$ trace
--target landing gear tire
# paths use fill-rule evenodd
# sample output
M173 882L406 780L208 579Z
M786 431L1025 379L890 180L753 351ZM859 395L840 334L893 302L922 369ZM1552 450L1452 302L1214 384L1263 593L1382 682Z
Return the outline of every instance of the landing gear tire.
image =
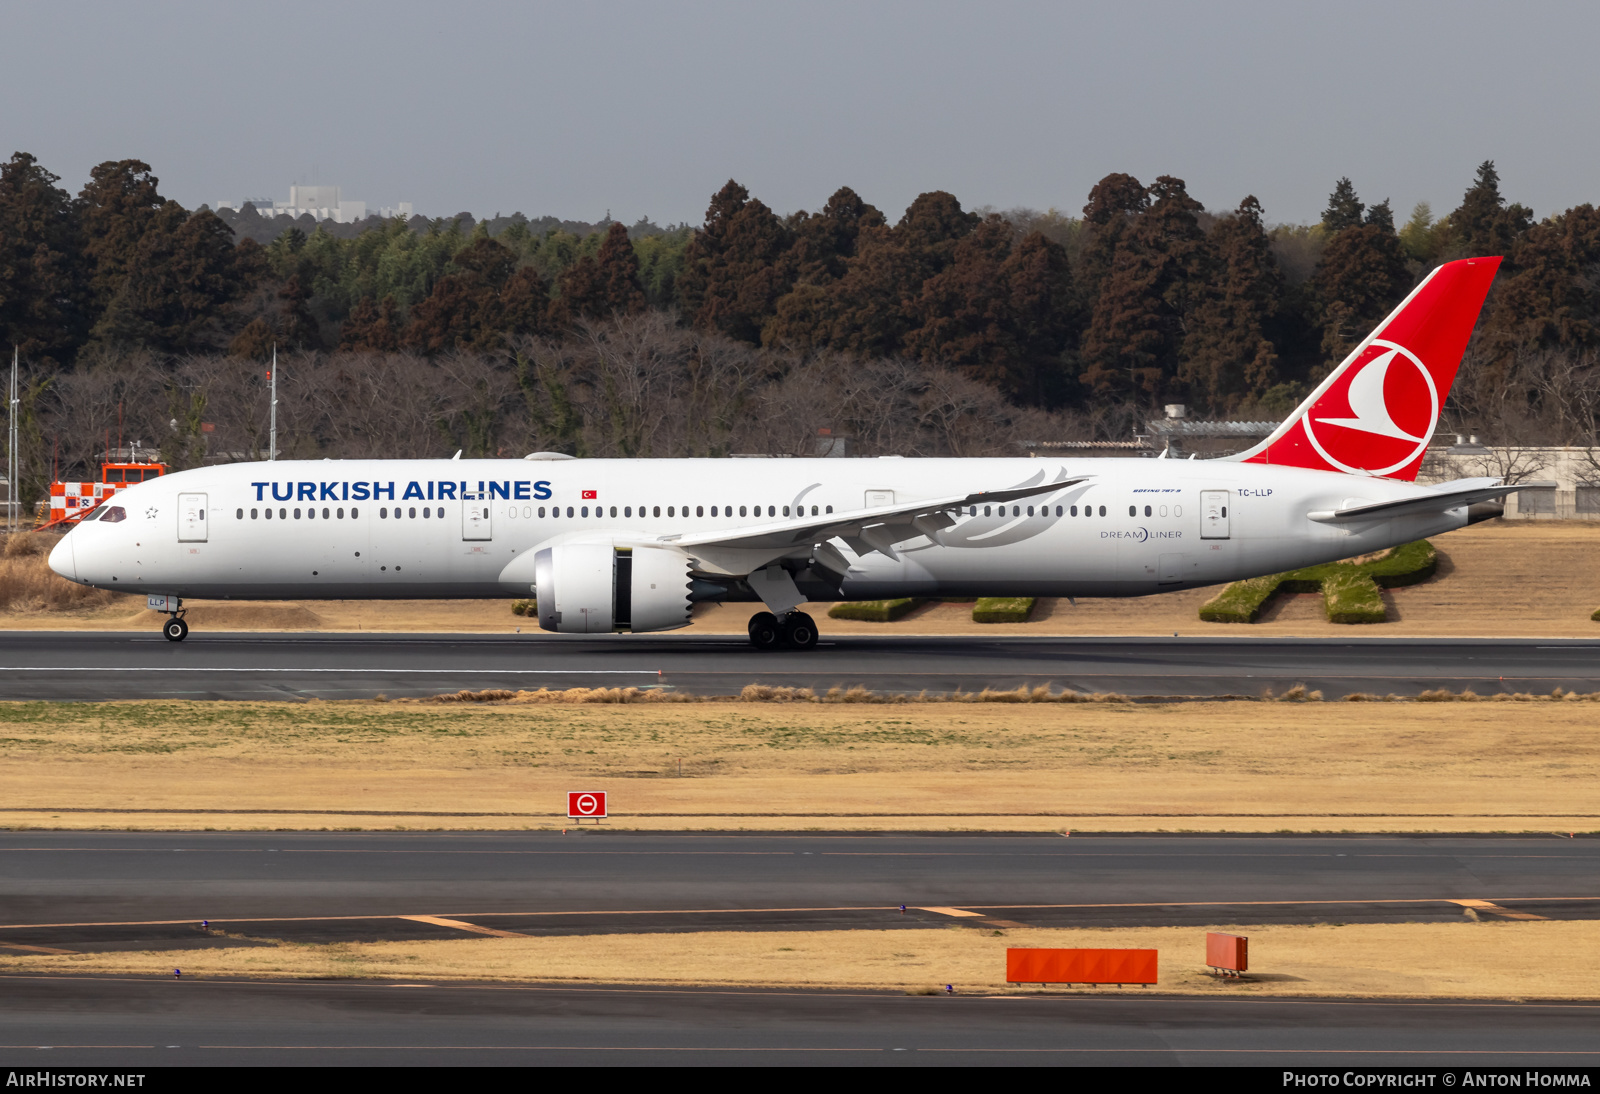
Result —
M748 625L749 640L758 650L769 650L777 648L783 644L783 631L774 615L769 612L760 612L751 618Z
M792 612L784 620L781 625L783 639L788 646L797 649L810 649L816 646L819 635L814 620L808 614L801 612Z
M174 617L168 620L163 627L163 634L170 642L182 642L190 631L188 625L183 619Z

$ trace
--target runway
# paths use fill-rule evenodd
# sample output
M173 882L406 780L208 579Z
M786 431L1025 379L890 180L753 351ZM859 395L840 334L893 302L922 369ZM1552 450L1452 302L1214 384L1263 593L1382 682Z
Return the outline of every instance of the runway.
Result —
M0 1064L35 1069L71 1066L138 1068L204 1065L486 1066L509 1065L733 1066L1170 1065L1244 1067L1449 1067L1592 1068L1600 1057L1594 1038L1596 1004L1226 1000L1167 997L912 997L882 993L545 987L337 982L182 982L130 979L0 977Z
M1600 916L1600 841L1545 838L912 836L540 834L126 833L14 832L0 834L0 947L84 951L238 945L199 929L304 941L703 929L969 927L1461 918ZM38 975L0 978L0 1063L33 1067L212 1064L787 1063L919 1066L959 1064L1424 1065L1593 1066L1599 1004L993 995L910 997L888 993L339 981L279 982Z
M1454 639L1182 637L1166 638L845 636L824 640L814 651L756 651L738 636L375 635L310 633L193 633L180 645L152 633L0 632L0 700L213 699L347 699L427 695L462 690L637 686L673 688L697 694L731 694L754 682L821 689L861 685L886 694L1040 686L1144 696L1254 696L1303 684L1335 698L1354 692L1411 695L1434 688L1496 692L1600 691L1600 641L1545 639Z

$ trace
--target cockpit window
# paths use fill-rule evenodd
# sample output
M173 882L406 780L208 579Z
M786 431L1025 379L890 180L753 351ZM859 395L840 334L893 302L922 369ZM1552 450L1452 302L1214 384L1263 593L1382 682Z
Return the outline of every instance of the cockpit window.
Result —
M124 521L128 517L124 508L120 506L112 506L105 509L103 513L98 519L103 521L112 523Z

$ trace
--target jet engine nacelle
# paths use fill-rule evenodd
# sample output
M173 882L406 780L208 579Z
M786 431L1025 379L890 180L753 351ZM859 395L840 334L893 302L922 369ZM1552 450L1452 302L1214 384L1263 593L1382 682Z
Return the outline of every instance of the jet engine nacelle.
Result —
M607 633L619 630L638 632L678 629L690 623L689 560L680 550L653 547L617 548L607 544L561 544L539 551L535 557L536 591L540 628L563 633Z

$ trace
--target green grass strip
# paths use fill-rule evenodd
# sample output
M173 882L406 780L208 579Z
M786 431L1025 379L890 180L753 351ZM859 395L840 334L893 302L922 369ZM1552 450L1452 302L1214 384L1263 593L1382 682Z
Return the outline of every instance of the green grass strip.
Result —
M1330 622L1352 624L1380 623L1388 620L1380 589L1404 587L1426 581L1437 569L1437 554L1430 542L1423 540L1397 546L1365 562L1336 562L1230 583L1198 610L1201 621L1223 623L1255 623L1276 594L1322 592L1325 612Z
M921 598L901 598L886 600L838 603L828 613L830 618L885 623L897 621L928 601Z
M1029 597L991 597L977 599L971 616L976 623L1026 623L1036 604L1036 599Z

